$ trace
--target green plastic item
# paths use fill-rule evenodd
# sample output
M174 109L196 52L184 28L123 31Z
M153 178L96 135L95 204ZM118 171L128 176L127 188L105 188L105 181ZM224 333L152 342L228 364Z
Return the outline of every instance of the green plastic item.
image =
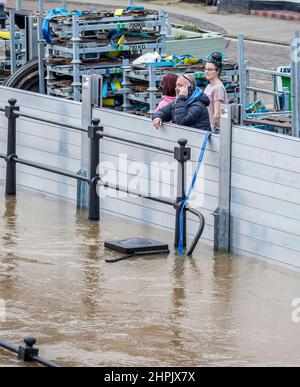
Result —
M201 72L197 72L196 74L195 72L195 78L202 78L200 79L205 78L205 73Z
M288 101L288 110L292 110L292 105L291 88L291 78L289 77L285 77L283 74L281 77L282 81L282 85L283 89L286 88L288 89L290 93Z

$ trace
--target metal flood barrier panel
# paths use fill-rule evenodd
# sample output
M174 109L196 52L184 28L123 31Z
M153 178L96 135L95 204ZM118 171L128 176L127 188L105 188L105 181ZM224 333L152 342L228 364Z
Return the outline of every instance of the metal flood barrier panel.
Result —
M178 146L178 139L186 138L192 149L192 158L187 176L187 185L189 185L196 166L203 142L205 133L190 128L166 124L158 131L153 127L151 119L105 109L93 108L92 115L87 105L83 110L81 103L4 87L0 87L0 106L6 106L9 98L15 98L22 113L26 113L63 124L79 126L88 121L86 116L99 117L105 133L167 148L171 150ZM22 117L17 118L17 155L22 158L72 172L85 170L88 161L87 134ZM171 192L172 198L176 198L175 179L165 183L163 172L152 177L151 170L151 163L166 163L158 166L168 173L168 165L173 164L177 168L177 163L172 156L165 153L104 138L100 145L101 162L107 162L116 166L121 186L123 181L132 182L134 175L130 170L126 172L119 168L119 155L126 155L130 169L133 163L140 162L149 169L138 174L142 181L140 189L149 187L149 193L153 183ZM202 241L212 245L214 238L214 219L212 213L218 205L219 179L219 155L220 141L219 136L213 135L209 142L196 187L196 195L193 207L201 210L206 219L206 225ZM120 193L115 197L101 197L101 211L153 225L173 232L175 225L175 210L164 205L131 196L123 197ZM17 183L21 186L45 193L76 201L77 197L77 185L76 180L17 164ZM7 118L0 111L0 153L6 154L7 134ZM195 218L188 215L188 235L194 236L199 225ZM0 179L4 181L6 168L4 160L0 160Z
M159 131L154 128L150 119L123 113L118 113L105 109L93 108L93 116L101 118L101 124L104 128L104 132L116 136L139 141L173 150L179 138L187 138L188 146L192 146L192 162L187 174L187 187L190 184L200 153L205 133L195 129L165 123ZM117 141L108 141L104 138L101 142L101 161L105 161L118 166L119 155L126 155L129 168L133 167L128 173L121 168L117 171L123 181L134 182L134 168L134 163L141 163L146 167L138 171L139 179L143 188L151 187L158 185L166 191L174 192L174 181L166 182L162 171L168 172L167 164L174 163L173 157L162 152L154 151L131 145L124 144ZM206 226L201 240L212 245L214 238L214 221L212 213L218 205L219 179L219 159L220 139L218 135L213 135L208 145L202 168L196 186L196 195L192 206L196 209L200 209L206 220ZM106 212L111 213L134 220L141 221L169 230L174 230L175 218L174 210L162 204L132 197L118 197L114 198L104 196L101 200L101 209ZM188 235L194 236L198 226L197 221L188 215ZM153 162L159 163L161 174L151 174L151 166Z
M196 195L193 199L192 207L201 211L206 219L206 227L201 240L221 251L230 251L285 266L293 270L300 270L300 139L238 125L237 105L224 105L222 109L221 134L211 136L195 189ZM93 108L89 105L13 89L0 87L0 106L6 106L8 98L16 98L21 112L60 123L61 127L20 116L17 120L17 153L19 157L69 171L83 171L88 162L88 134L62 126L66 124L80 127L92 117L100 118L104 134L171 150L178 145L178 139L186 138L192 152L191 162L187 169L187 187L191 181L201 149L205 133L198 130L166 123L159 131L153 127L150 119L105 109ZM116 174L117 184L126 188L152 194L152 186L166 189L156 196L165 196L164 192L170 192L171 198L176 198L176 178L166 179L164 173L169 173L172 163L176 174L177 163L172 154L138 145L131 144L104 136L100 142L100 177L102 167ZM119 194L112 196L101 195L101 211L173 231L175 223L175 212L173 208L145 199ZM77 182L71 179L17 164L17 183L28 188L75 201L77 197ZM7 138L7 118L0 112L0 153L6 154ZM198 223L188 215L188 235L195 236ZM5 180L5 161L0 159L0 179ZM126 170L120 161L126 157ZM155 162L158 170L152 169ZM131 186L132 182L138 185Z
M231 251L283 265L292 269L300 269L300 139L281 135L242 126L232 125L232 155L231 178L231 220L230 239Z
M81 133L74 130L59 127L41 122L28 119L22 117L17 120L17 148L18 156L30 160L70 171L79 171L81 163ZM16 89L12 89L4 87L0 87L0 105L5 107L9 98L15 98L23 113L33 114L37 117L45 118L60 123L67 123L70 125L81 125L81 104L73 101L69 101ZM53 195L69 199L76 200L76 194L77 190L76 181L69 178L21 165L18 165L17 183L22 186ZM0 112L0 152L5 154L7 141L7 119L4 114ZM5 173L6 167L5 163L2 159L0 162L0 179L5 181Z

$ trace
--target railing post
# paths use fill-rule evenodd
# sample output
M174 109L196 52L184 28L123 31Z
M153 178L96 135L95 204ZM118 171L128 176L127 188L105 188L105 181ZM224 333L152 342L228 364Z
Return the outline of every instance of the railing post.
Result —
M191 159L191 148L186 146L188 141L185 139L179 139L178 141L179 147L175 147L174 152L174 157L178 162L177 185L177 196L176 200L177 204L176 211L175 236L174 244L177 248L179 243L180 237L180 216L182 205L186 197L186 162ZM184 210L183 215L183 247L186 247L186 210Z
M16 106L17 100L15 99L8 99L9 106L5 106L5 115L8 120L7 146L7 158L6 181L6 196L11 195L16 195L16 163L13 156L16 156L16 120L18 115L14 113L20 109Z
M240 98L240 103L243 107L242 115L242 119L244 119L245 113L245 109L247 98L247 85L247 78L246 73L245 56L244 37L243 35L239 35L238 40L238 48L239 70L239 76ZM248 77L250 78L249 74Z
M242 115L241 110L243 107L239 105L222 105L221 110L221 123L220 142L219 173L219 205L213 214L215 218L214 233L214 247L215 251L230 252L230 223L231 201L231 194L232 152L232 128L233 124L240 124Z
M300 137L300 78L299 80L300 74L300 32L298 31L294 33L294 38L291 47L291 74L292 96L292 136Z
M99 127L100 119L93 119L92 124L88 129L88 134L90 141L90 172L89 176L90 180L89 187L89 220L100 220L100 200L99 196L97 192L97 183L99 179L98 169L100 161L100 139L102 134L98 133L103 131L103 127Z

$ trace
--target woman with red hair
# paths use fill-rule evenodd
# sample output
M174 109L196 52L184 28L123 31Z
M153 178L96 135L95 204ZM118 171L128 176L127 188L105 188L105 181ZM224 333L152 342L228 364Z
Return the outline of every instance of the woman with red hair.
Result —
M176 84L178 77L178 75L174 73L167 73L163 78L162 86L163 90L163 93L162 100L159 104L156 110L157 111L161 109L171 103L176 101L177 96L176 95Z

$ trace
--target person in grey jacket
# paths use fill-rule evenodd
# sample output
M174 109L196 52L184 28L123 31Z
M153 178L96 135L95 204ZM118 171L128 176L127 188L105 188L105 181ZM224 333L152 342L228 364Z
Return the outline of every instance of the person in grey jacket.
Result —
M177 99L175 102L171 103L152 115L153 124L157 129L161 127L163 122L168 122L172 121L172 123L180 125L187 126L203 130L210 131L211 129L208 110L207 107L210 103L209 99L200 88L196 86L196 80L192 74L183 74L177 79L176 89Z

